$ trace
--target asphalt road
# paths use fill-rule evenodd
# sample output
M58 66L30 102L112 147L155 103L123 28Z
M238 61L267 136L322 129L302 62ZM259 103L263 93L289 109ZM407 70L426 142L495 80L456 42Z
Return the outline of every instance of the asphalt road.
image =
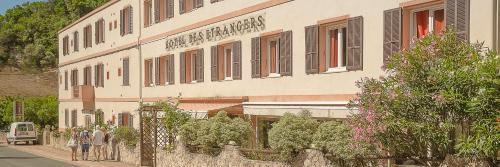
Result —
M73 165L54 160L42 157L32 154L15 150L15 149L10 148L6 145L2 144L0 146L0 167L69 167L73 166Z

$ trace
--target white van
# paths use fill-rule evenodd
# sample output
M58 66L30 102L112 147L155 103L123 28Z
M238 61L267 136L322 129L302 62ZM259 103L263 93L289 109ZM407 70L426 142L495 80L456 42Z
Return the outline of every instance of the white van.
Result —
M10 144L16 144L16 142L26 142L28 145L31 140L32 144L36 144L37 142L37 135L35 127L33 122L15 122L10 125L10 129L8 133L7 134L7 143Z

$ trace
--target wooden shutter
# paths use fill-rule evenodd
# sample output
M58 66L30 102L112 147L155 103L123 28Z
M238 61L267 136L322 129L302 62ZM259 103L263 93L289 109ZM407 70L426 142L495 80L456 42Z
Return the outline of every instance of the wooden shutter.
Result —
M261 69L260 65L261 61L260 44L260 37L256 37L251 39L251 56L252 74L252 78L260 78L261 76Z
M77 110L72 110L72 115L71 113L72 117L72 122L71 120L72 124L72 127L76 127L78 125L77 122Z
M154 65L155 73L155 85L160 85L160 58L158 57L157 56L154 60L155 67Z
M129 23L128 27L129 25L129 30L128 34L132 34L133 32L133 10L132 6L129 6L128 13L129 11Z
M305 49L306 69L306 74L312 74L319 73L319 58L318 49L319 45L318 34L319 28L318 30L318 25L313 25L305 27L305 44L306 48Z
M87 26L90 27L86 30L90 31L88 33L88 44L89 42L88 46L91 47L92 47L92 36L91 38L92 34L92 29L91 25Z
M95 39L95 43L96 45L99 44L100 40L99 42L100 39L98 38L100 37L99 32L100 34L99 25L99 21L98 21L96 22L95 23L95 33L94 31Z
M65 75L65 79L64 83L65 81L65 87L64 85L65 90L68 90L68 73L66 70L64 74Z
M167 18L173 18L174 16L174 0L167 0Z
M123 115L124 114L120 113L118 115L118 125L121 126L123 125Z
M174 64L175 66L174 59L174 55L172 54L168 56L167 55L168 63L168 69L167 67L168 73L168 80L169 84L173 85L175 82L175 73L174 66L175 68Z
M121 83L125 86L128 86L129 84L129 60L130 59L126 58L124 59L123 60L123 83Z
M196 64L195 63L196 71L196 78L197 82L203 82L204 80L204 50L203 48L198 50L197 49L197 53L195 58Z
M185 56L185 52L181 52L180 55L180 83L186 83L186 69Z
M145 87L149 87L151 83L150 82L150 77L152 77L150 72L150 65L149 61L151 60L144 60L144 85Z
M94 86L97 87L99 86L99 73L100 75L99 69L99 65L94 65L94 73L95 71L94 78ZM89 82L90 82L90 80L86 81Z
M124 32L125 24L125 20L124 13L125 15L124 10L120 10L120 34L122 37L125 33L124 34L125 30Z
M217 81L218 79L218 50L218 46L212 46L211 49L211 81Z
M384 65L385 65L389 57L395 53L399 52L400 51L401 43L401 16L402 18L401 8L394 8L396 9L385 10L384 13L384 22L383 53L383 61Z
M469 22L470 5L470 0L445 0L445 16L446 26L452 26L456 31L458 38L468 42L469 40Z
M291 76L292 74L292 50L293 52L292 45L293 38L292 33L292 31L285 31L287 32L282 32L280 36L280 47L279 45L280 53L279 57L280 59L279 67L280 71L280 75L285 76Z
M79 35L78 31L75 31L74 34L74 50L75 52L79 51Z
M195 2L194 1L195 7L193 8L198 8L203 7L203 0L194 0Z
M102 19L101 18L100 25L100 42L103 43L105 42L105 34L104 36L105 30L105 21Z
M346 68L349 70L362 70L363 48L362 50L363 38L363 20L362 16L357 16L359 17L350 18L348 19L347 32L347 64Z
M154 18L156 23L160 22L160 6L159 1L161 0L154 0Z
M241 74L242 68L242 55L241 57L242 53L241 46L242 45L241 41L235 41L237 42L233 42L232 46L233 46L232 52L233 50L233 56L232 60L233 60L232 72L233 76L232 76L234 80L241 80L242 76Z
M65 109L64 114L65 120L64 118L65 123L65 127L69 127L69 110L67 109Z
M103 87L104 87L104 64L100 64L100 71L99 69L100 75L100 86Z
M128 126L129 128L133 128L133 117L130 113L126 114L128 115Z
M185 0L179 0L179 13L181 14L185 13Z

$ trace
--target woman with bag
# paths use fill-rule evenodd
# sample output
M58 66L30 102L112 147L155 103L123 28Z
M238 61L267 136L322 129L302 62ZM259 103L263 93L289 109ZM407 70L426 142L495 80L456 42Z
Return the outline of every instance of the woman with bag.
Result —
M67 146L71 148L72 151L71 156L72 161L78 161L77 158L78 139L78 135L77 134L76 129L74 126L71 130L71 137L68 142L67 145Z

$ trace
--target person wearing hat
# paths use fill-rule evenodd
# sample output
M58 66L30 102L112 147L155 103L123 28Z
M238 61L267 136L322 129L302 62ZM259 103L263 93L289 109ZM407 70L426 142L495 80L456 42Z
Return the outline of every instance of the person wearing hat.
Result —
M80 134L80 140L82 152L82 160L88 160L89 149L90 145L90 135L88 131L87 130L83 130Z
M98 125L95 130L92 137L93 151L94 157L96 158L95 161L99 162L100 160L101 151L101 147L103 144L104 137L104 133L102 131L102 127L101 129ZM97 154L96 156L96 152L97 150Z
M70 147L72 151L71 156L72 161L77 161L77 157L78 141L78 135L76 131L76 127L72 127L74 128L71 128L71 136L69 141L68 142L68 147Z

